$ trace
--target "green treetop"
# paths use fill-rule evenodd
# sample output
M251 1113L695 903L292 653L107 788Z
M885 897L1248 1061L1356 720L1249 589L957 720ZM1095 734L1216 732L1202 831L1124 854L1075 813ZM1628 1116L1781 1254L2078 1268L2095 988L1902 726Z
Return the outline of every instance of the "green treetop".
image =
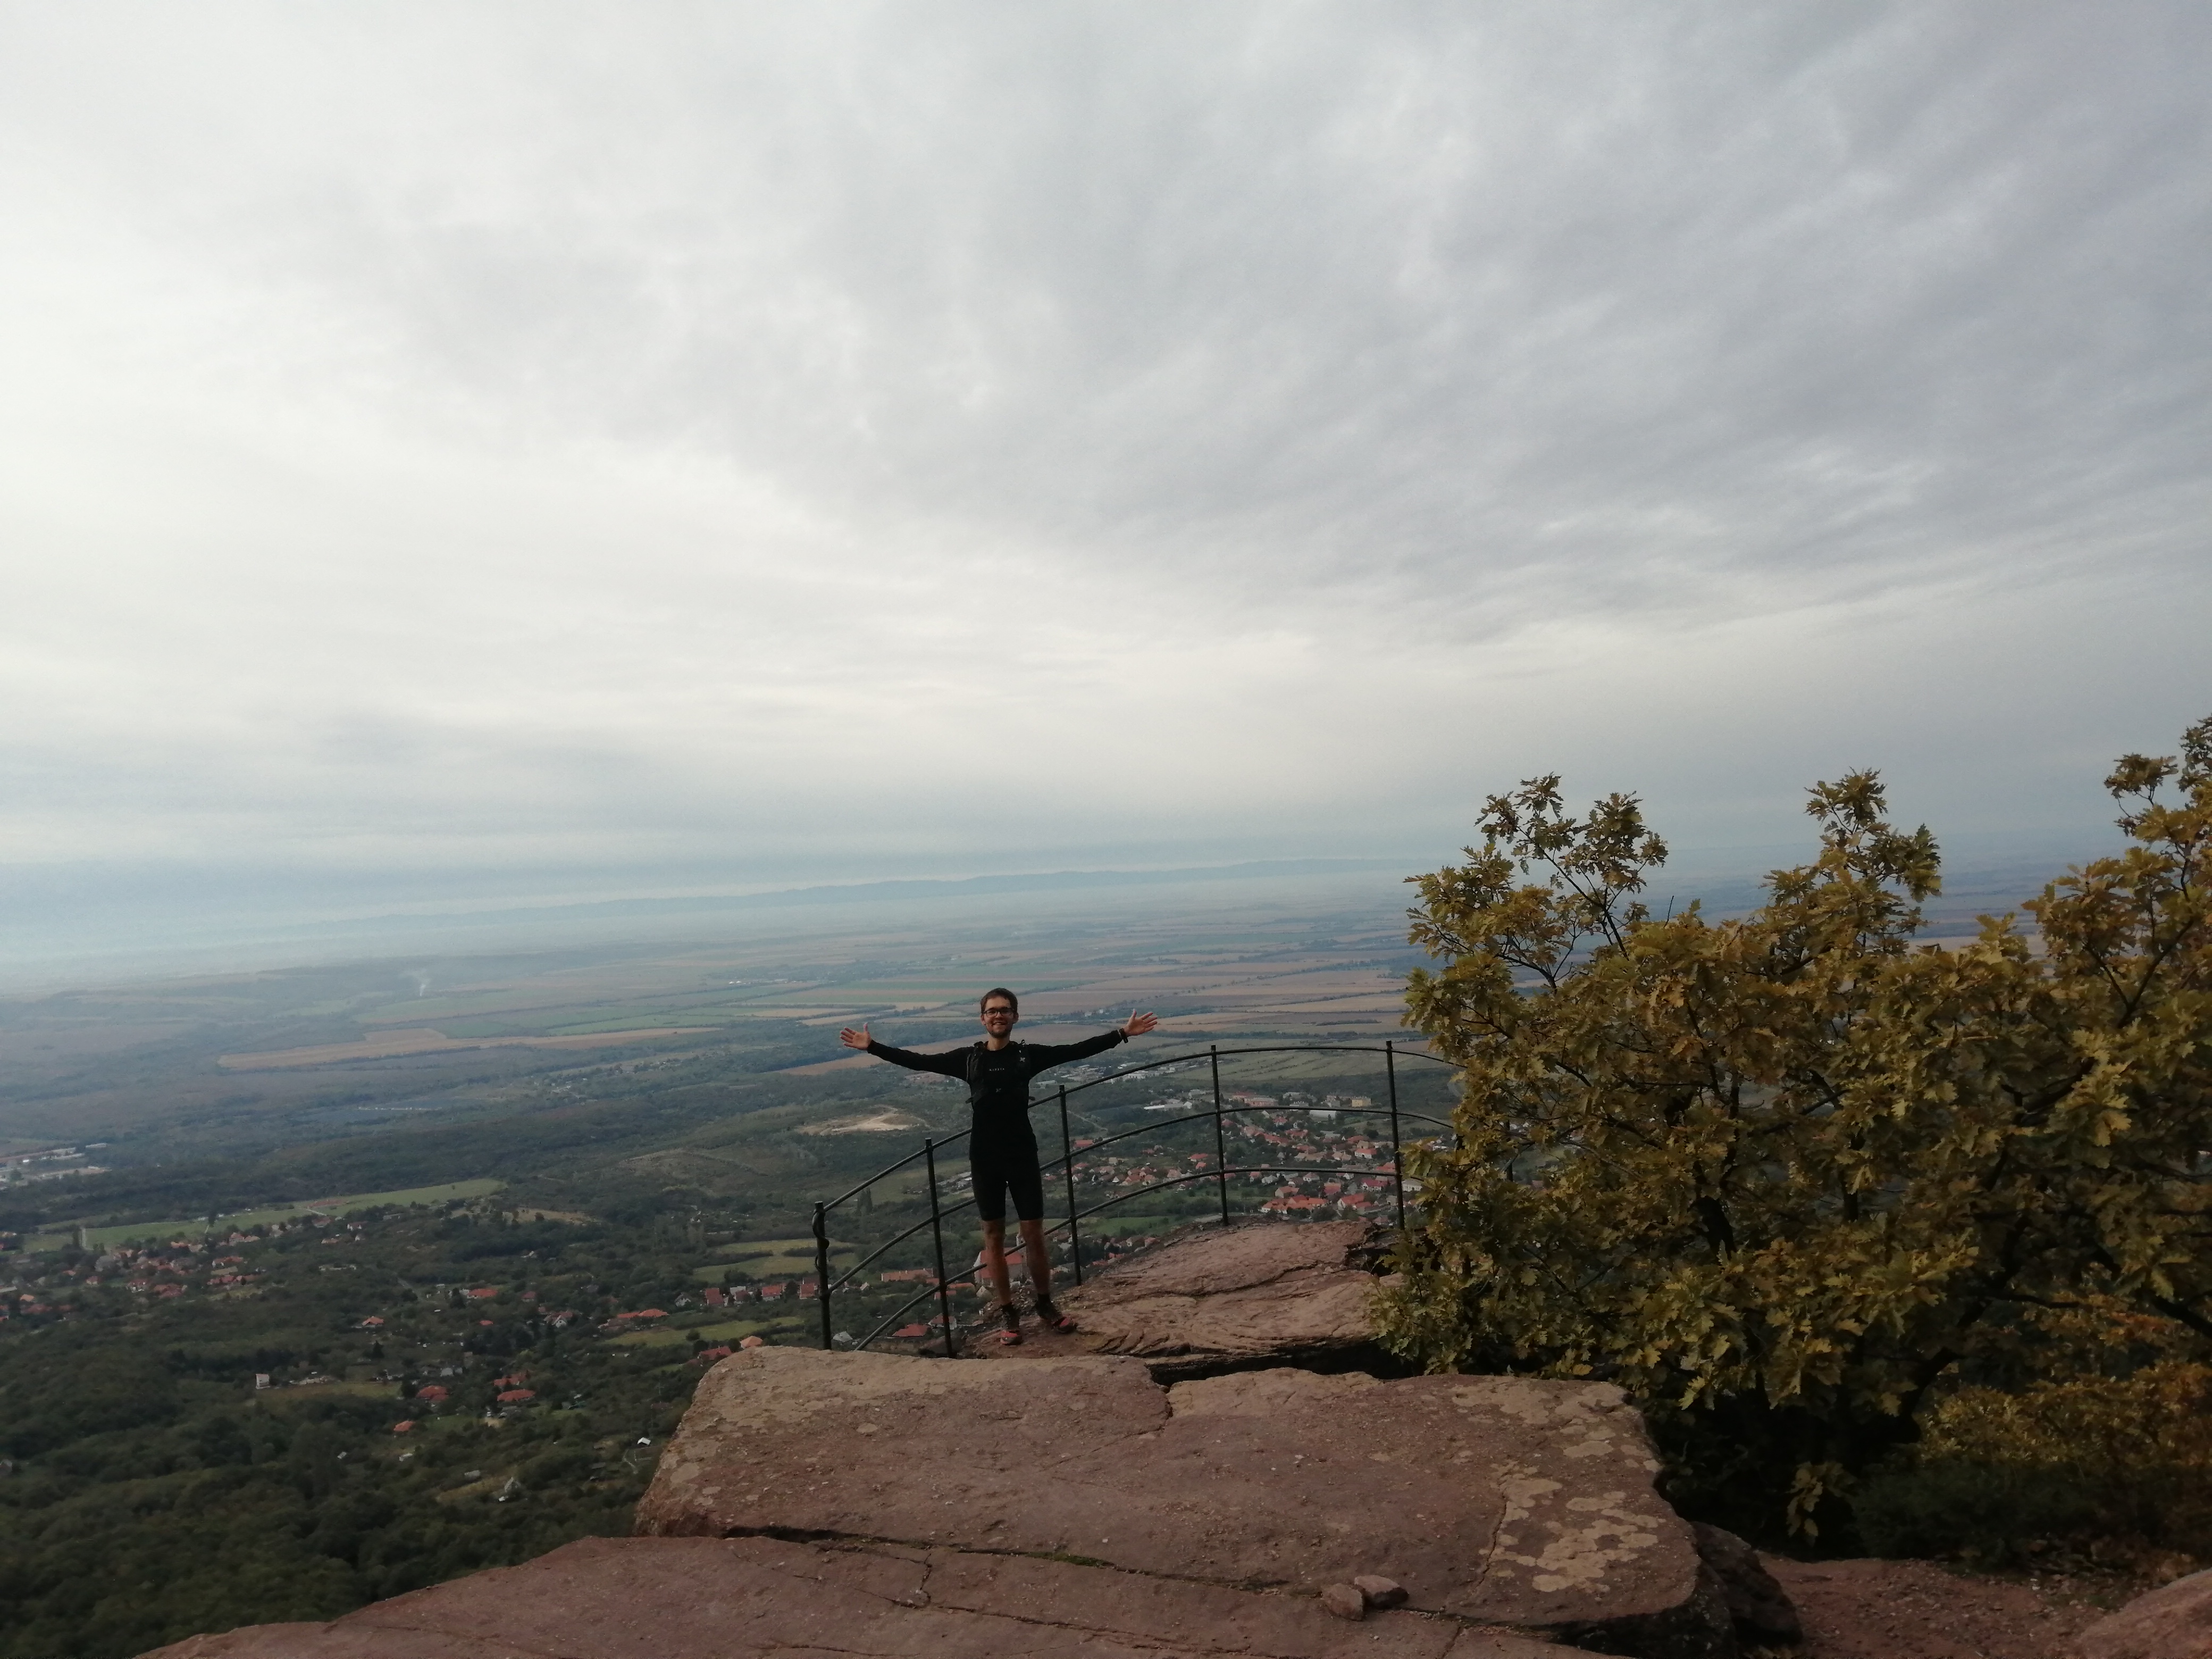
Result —
M1808 1528L1819 1499L1906 1437L1923 1403L1959 1378L2103 1363L2127 1342L2184 1351L2212 1337L2207 1149L2212 1149L2212 929L2205 860L2212 839L2212 719L2189 730L2179 758L2124 757L2108 781L2132 845L2051 884L2028 905L2033 933L1994 917L1961 949L1915 945L1921 902L1940 885L1935 838L1892 827L1877 775L1858 772L1810 792L1821 846L1811 864L1772 873L1758 910L1725 921L1689 911L1658 920L1636 898L1666 851L1626 795L1567 817L1554 776L1488 801L1468 863L1420 878L1412 934L1442 965L1412 976L1408 1019L1465 1071L1456 1147L1413 1152L1425 1209L1383 1311L1389 1340L1434 1370L1514 1370L1619 1381L1681 1443L1783 1472L1793 1522Z

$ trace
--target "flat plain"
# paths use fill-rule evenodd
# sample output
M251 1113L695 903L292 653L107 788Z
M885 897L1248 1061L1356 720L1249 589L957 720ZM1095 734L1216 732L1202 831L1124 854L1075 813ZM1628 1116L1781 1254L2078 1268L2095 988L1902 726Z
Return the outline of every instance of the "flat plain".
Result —
M1152 1009L1162 1030L1117 1060L1324 1044L1336 1054L1234 1054L1223 1063L1225 1086L1306 1079L1360 1095L1377 1091L1383 1043L1420 1047L1401 1022L1405 975L1424 958L1406 942L1407 890L1397 872L1373 870L1293 878L1177 881L1146 887L897 896L727 914L702 908L696 937L374 958L93 986L0 998L0 1232L145 1221L357 1191L532 1176L515 1201L594 1212L611 1182L647 1194L769 1195L783 1226L804 1195L960 1121L957 1098L838 1045L846 1024L908 1047L970 1041L979 993L1003 983L1022 994L1024 1038L1065 1042ZM1931 907L1929 938L1966 938L1976 911L2004 908L2033 884L2027 870L1954 872L1951 894ZM1447 1104L1443 1079L1412 1085L1431 1108ZM64 1146L80 1156L33 1165L16 1161Z
M839 1046L840 1027L865 1024L886 1041L924 1048L971 1039L980 992L1004 983L1021 993L1025 1038L1066 1042L1152 1009L1162 1030L1115 1058L1129 1063L1225 1049L1327 1044L1343 1054L1230 1056L1225 1084L1345 1072L1354 1092L1379 1087L1382 1044L1419 1045L1400 1022L1408 949L1399 882L1371 874L1352 881L1194 884L1139 892L1006 895L961 902L811 907L702 939L340 963L100 986L0 999L0 1136L21 1154L74 1149L75 1156L19 1166L0 1190L0 1230L50 1237L58 1228L152 1225L191 1212L233 1215L340 1193L520 1179L514 1201L599 1212L613 1189L759 1201L781 1216L814 1190L958 1124L957 1096Z

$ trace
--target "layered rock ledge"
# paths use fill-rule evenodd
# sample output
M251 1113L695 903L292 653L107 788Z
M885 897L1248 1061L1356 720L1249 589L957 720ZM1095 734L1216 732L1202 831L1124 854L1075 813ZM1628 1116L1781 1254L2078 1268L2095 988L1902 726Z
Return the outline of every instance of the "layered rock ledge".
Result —
M581 1540L520 1567L484 1572L363 1608L329 1624L257 1626L161 1649L162 1659L643 1659L1013 1654L1043 1659L1565 1659L1591 1651L1648 1659L1735 1659L1729 1601L1691 1532L1653 1489L1657 1464L1637 1415L1610 1385L1496 1377L1375 1376L1346 1368L1376 1355L1368 1317L1374 1238L1364 1225L1327 1224L1210 1231L1115 1268L1064 1298L1083 1330L1000 1352L1012 1364L765 1346L726 1358L703 1379L637 1513L638 1538Z
M880 1546L839 1548L765 1539L582 1540L520 1567L491 1571L369 1606L332 1623L264 1626L177 1643L145 1659L827 1659L830 1655L940 1659L1001 1654L1014 1659L1577 1659L1577 1650L1403 1613L1372 1613L1355 1625L1328 1617L1316 1603L1097 1571L1063 1562Z
M1021 1358L1042 1346L1052 1352L1087 1352L1142 1358L1156 1380L1165 1382L1243 1370L1287 1365L1317 1370L1388 1370L1391 1363L1377 1344L1369 1311L1382 1234L1366 1222L1284 1224L1261 1221L1223 1229L1209 1227L1114 1267L1060 1297L1079 1328L1071 1338L1032 1337L1019 1347L1000 1348L985 1340L975 1351L988 1358Z
M1491 1377L1429 1376L1389 1380L1279 1369L1160 1385L1139 1359L1103 1354L1040 1359L1021 1367L764 1347L726 1359L704 1380L638 1511L638 1530L649 1534L866 1540L978 1553L1056 1557L1154 1579L1304 1597L1367 1573L1397 1581L1415 1612L1540 1631L1623 1654L1725 1655L1734 1642L1688 1528L1652 1488L1657 1465L1636 1415L1610 1385Z

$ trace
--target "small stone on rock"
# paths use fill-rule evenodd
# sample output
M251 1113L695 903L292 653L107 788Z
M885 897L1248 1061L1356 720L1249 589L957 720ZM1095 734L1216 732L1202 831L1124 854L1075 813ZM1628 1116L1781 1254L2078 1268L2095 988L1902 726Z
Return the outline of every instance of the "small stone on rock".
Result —
M1345 1620L1356 1621L1364 1618L1367 1604L1362 1591L1352 1584L1333 1583L1323 1589L1321 1596L1322 1606L1330 1613Z
M1377 1576L1364 1575L1354 1577L1352 1584L1360 1592L1367 1607L1381 1609L1395 1608L1405 1605L1409 1595L1403 1586L1392 1580Z

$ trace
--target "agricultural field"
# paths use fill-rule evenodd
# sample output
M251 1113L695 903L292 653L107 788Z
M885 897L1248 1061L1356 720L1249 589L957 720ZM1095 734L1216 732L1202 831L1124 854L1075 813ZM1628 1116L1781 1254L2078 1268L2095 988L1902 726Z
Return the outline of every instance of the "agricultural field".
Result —
M648 1209L685 1192L804 1221L806 1200L890 1161L925 1135L957 1133L963 1114L955 1089L929 1085L837 1046L838 1027L864 1023L885 1041L924 1047L970 1037L973 997L992 983L1013 983L1024 995L1023 1036L1044 1042L1088 1033L1146 1006L1164 1025L1127 1060L1295 1042L1377 1047L1395 1038L1403 974L1411 963L1392 881L1348 899L1334 886L1294 903L1273 889L1165 890L1151 902L1008 899L982 920L908 904L873 929L843 908L781 933L711 943L343 964L0 998L0 1133L27 1152L68 1139L100 1142L101 1174L0 1188L0 1230L50 1241L64 1230L135 1228L469 1181L519 1182L515 1200L592 1213ZM1330 1059L1253 1055L1234 1060L1239 1076L1263 1083Z
M436 1206L484 1196L498 1190L502 1182L484 1178L381 1193L345 1194L300 1203L284 1203L263 1209L145 1223L129 1223L36 1235L28 1243L32 1252L58 1250L72 1243L95 1252L122 1244L277 1225L316 1214L340 1219L363 1210Z

